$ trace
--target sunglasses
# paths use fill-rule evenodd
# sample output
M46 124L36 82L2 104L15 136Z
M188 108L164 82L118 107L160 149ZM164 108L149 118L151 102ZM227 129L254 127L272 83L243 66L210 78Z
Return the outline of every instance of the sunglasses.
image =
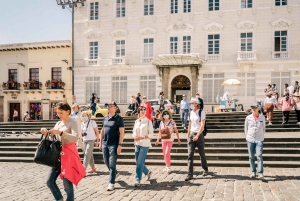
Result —
M107 105L107 109L108 108L114 107L114 105Z
M146 109L147 108L143 107L138 108L142 111L146 111Z

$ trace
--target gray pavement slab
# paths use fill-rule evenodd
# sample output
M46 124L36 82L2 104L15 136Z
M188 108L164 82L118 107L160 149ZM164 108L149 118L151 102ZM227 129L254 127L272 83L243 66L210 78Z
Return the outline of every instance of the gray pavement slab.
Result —
M200 200L206 200L210 201L225 200L300 200L300 168L265 168L264 174L266 179L262 181L255 178L249 180L249 168L233 167L209 167L209 175L203 178L200 167L196 167L194 176L195 180L184 182L187 172L187 167L171 167L174 171L169 175L161 171L165 167L153 166L147 167L153 171L153 175L148 182L144 176L141 182L141 186L137 188L133 186L135 181L134 177L135 173L135 166L116 166L120 173L115 185L116 189L111 192L106 191L109 176L106 166L102 165L96 165L97 173L88 174L79 184L75 189L75 200L94 201L92 200L109 201L122 201L147 200L152 201L157 200L161 201L166 200ZM42 201L55 200L45 183L45 178L48 167L31 163L0 163L0 201ZM63 188L62 181L58 178L57 183L63 195L66 196Z

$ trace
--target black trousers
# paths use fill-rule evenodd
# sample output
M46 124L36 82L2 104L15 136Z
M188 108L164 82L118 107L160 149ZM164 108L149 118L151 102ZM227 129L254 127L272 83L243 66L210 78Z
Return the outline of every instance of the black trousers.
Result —
M283 111L283 123L288 123L290 111Z
M192 132L190 136L189 135L188 150L188 165L189 175L193 175L193 171L194 169L193 164L195 148L197 147L198 149L199 154L201 161L201 165L203 169L207 171L208 170L207 163L207 162L204 149L205 145L205 140L203 134L200 135L197 141L194 142L193 139L197 134Z
M300 110L295 110L297 117L297 122L300 122Z

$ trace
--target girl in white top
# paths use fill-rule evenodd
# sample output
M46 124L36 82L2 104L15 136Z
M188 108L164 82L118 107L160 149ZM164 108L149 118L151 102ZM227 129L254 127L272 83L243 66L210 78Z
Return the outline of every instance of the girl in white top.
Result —
M135 149L136 170L136 174L135 177L136 181L135 186L138 187L142 178L142 172L146 175L148 180L149 180L152 173L145 165L145 162L149 148L149 147L153 147L151 145L151 140L153 136L153 128L152 121L148 119L145 115L146 115L146 107L140 106L137 111L139 116L139 117L135 122L132 135L134 139Z
M267 115L267 119L269 122L268 126L269 125L272 125L272 121L273 113L274 108L277 106L277 99L273 96L273 92L269 92L266 97L264 103L264 110L266 111Z
M162 139L162 147L164 158L164 159L166 166L163 171L167 172L169 175L171 172L171 158L170 154L172 147L174 139L174 132L176 133L178 141L178 145L182 144L181 143L179 134L175 121L171 119L172 117L170 111L166 110L162 112L163 119L160 124L158 137L156 142L155 145L157 146L162 136L161 132L164 127L168 127L169 131L171 134L171 138L169 139Z
M84 146L84 159L83 164L85 168L86 169L89 163L91 170L87 172L89 173L92 173L96 171L94 160L93 153L94 146L98 147L99 135L99 133L97 125L95 121L91 119L91 114L87 113L87 111L83 111L85 112L82 112L82 119L81 130ZM96 145L95 143L96 140Z

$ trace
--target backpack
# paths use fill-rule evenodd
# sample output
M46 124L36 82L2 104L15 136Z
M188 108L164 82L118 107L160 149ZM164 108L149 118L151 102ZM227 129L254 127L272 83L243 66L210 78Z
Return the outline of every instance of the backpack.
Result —
M167 126L162 122L164 124L164 128L161 129L161 139L171 139L171 137L172 133L170 131L168 127L172 121L171 119Z
M205 120L204 128L202 133L205 137L207 135L208 131L206 124L206 122ZM199 110L199 114L198 114L200 119L199 122L201 122L201 112L204 110L200 109ZM190 113L189 115L189 120L190 118Z

